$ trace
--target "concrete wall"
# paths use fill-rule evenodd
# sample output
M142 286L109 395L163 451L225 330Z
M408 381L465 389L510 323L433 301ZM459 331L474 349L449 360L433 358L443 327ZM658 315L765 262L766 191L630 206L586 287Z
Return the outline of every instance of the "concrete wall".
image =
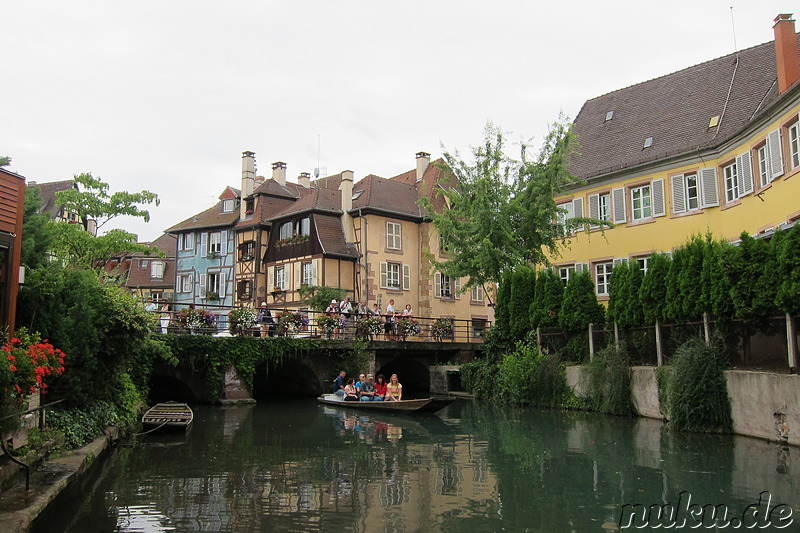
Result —
M800 446L800 375L791 375L735 370L725 371L729 397L731 401L734 433ZM631 386L634 405L639 415L652 418L662 418L659 408L656 374L656 367L632 367ZM566 369L567 384L573 389L578 396L585 396L586 392L583 367L573 366Z
M448 378L448 372L459 372L461 366L452 366L438 365L429 367L430 379L430 393L435 394L446 394L450 392Z

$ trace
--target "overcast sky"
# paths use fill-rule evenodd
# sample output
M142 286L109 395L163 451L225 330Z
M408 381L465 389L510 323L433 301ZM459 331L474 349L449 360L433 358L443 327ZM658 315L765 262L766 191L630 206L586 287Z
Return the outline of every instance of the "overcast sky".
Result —
M574 119L584 100L733 52L735 43L740 49L773 40L773 18L779 13L800 11L798 5L770 0L675 0L671 2L613 1L538 2L534 1L411 0L395 3L342 0L322 2L140 0L136 1L6 1L0 11L3 78L0 87L0 154L14 158L10 169L35 182L63 180L87 170L110 184L113 191L150 189L162 198L148 225L128 217L115 224L151 241L169 227L212 205L227 185L240 187L242 150L255 151L259 175L271 176L271 162L286 161L289 180L318 166L332 174L350 168L358 180L369 173L390 177L415 167L415 152L428 151L436 159L445 147L466 153L479 142L488 119L510 133L510 140L533 138L535 146L561 111Z

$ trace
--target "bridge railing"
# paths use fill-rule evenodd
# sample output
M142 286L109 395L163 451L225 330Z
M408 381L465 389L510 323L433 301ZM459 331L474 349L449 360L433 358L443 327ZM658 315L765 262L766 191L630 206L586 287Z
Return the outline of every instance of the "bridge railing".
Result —
M184 333L216 335L284 336L329 339L342 339L365 338L381 341L430 342L482 342L491 325L488 320L473 318L465 319L436 317L372 315L322 313L305 308L269 307L270 315L266 322L259 322L241 331L232 331L228 314L236 308L218 305L207 305L197 311L201 318L199 323L187 324L185 312L156 310L152 312L156 317L159 331L163 333Z

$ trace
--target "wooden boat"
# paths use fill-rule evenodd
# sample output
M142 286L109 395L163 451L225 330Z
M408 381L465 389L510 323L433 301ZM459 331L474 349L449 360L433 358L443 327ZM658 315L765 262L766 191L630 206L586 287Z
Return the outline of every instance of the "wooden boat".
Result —
M454 401L454 398L445 398L439 399L427 398L396 401L385 401L381 402L373 401L366 402L358 401L344 401L341 397L334 394L325 394L317 398L319 402L328 405L332 405L340 407L370 410L388 412L403 412L407 413L418 412L434 412L440 410Z
M142 417L142 425L147 430L152 430L159 429L165 431L187 431L191 426L193 419L193 413L190 407L185 403L167 402L165 403L159 403L150 408Z

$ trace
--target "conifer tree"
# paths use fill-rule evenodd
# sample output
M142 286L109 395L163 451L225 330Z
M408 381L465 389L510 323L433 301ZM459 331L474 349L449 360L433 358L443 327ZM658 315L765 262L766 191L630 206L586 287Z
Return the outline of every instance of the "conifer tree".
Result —
M520 340L524 338L530 330L529 307L534 298L535 282L535 273L531 268L524 266L520 266L514 272L512 280L509 311L510 311L511 334L513 338Z
M667 304L667 286L666 288L667 277L671 264L670 256L666 254L655 253L650 258L648 271L643 277L639 291L639 299L642 306L645 323L652 324L665 321L665 312Z
M777 287L775 298L775 304L781 311L795 315L800 314L800 225L796 225L789 230L776 232L772 244L776 259L776 271L775 280Z
M594 284L588 272L575 273L570 279L564 292L564 299L558 324L568 333L573 333L585 331L589 323L599 325L604 323L604 307L596 300Z
M564 293L564 285L559 275L551 269L546 269L539 272L537 276L533 302L532 301L530 308L531 329L557 327L563 301Z

